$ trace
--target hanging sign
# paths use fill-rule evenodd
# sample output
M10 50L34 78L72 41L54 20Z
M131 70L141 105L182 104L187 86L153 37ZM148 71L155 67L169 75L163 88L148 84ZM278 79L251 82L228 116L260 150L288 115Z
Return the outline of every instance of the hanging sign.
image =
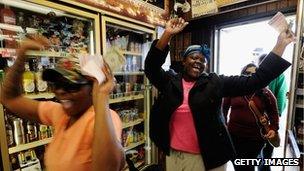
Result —
M215 0L193 0L191 1L192 11L192 18L195 18L204 15L213 13L217 13L218 12L218 8L216 3Z
M215 0L219 8L220 7L231 5L242 2L247 1L249 0Z

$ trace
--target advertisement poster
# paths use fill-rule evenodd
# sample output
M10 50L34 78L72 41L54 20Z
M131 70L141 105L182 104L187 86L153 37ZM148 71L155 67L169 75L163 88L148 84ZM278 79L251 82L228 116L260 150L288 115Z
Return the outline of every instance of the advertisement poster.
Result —
M191 1L192 11L192 18L195 18L204 15L218 12L218 8L216 3L215 0L193 0Z

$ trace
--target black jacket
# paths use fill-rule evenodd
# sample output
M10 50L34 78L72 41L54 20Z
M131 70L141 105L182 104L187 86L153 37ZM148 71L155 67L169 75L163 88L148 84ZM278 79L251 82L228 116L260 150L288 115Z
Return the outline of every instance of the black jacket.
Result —
M267 86L269 82L281 74L286 69L290 66L290 63L271 52L261 65L255 74L250 77L246 76L229 76L218 75L214 73L207 74L205 73L200 76L189 93L189 105L192 112L201 152L206 169L211 169L223 165L234 157L234 149L228 132L226 128L221 108L222 97L231 96L240 96L252 93L257 90ZM165 72L161 67L164 62L169 50L169 45L163 52L155 47L156 41L154 41L148 54L145 61L145 74L151 82L159 91L160 95L154 103L151 111L150 122L150 138L157 146L168 155L170 150L170 141L169 124L172 114L182 103L183 99L182 76L173 72Z

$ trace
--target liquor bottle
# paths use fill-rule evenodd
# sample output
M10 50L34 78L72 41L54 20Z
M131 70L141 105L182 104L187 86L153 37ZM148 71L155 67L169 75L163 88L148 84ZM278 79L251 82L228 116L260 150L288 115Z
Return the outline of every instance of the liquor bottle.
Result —
M37 133L37 129L34 123L33 123L29 121L27 121L27 133L29 136L29 142L31 142L37 140L38 136Z
M8 120L7 116L5 115L4 114L5 118L5 125L6 131L7 141L8 147L9 147L13 146L14 142L13 133L13 129L11 125Z
M20 166L17 158L13 153L11 156L10 154L10 161L12 166L12 170L15 171L20 170Z
M45 92L47 89L48 88L47 83L46 81L43 81L42 76L43 69L41 63L39 63L38 66L38 68L36 72L35 72L36 88L38 91L39 92Z
M25 64L25 72L23 74L23 89L25 93L25 94L29 94L34 92L35 90L35 76L33 72L31 70L30 72L29 65L27 64Z
M30 151L31 160L34 161L38 158L37 157L35 151L32 149L28 150Z
M13 121L14 125L14 136L15 144L18 145L23 144L25 143L24 132L22 122L22 120L18 118Z
M18 154L18 158L20 165L20 166L25 165L27 163L26 160L25 156L23 152L21 152Z
M47 132L48 127L45 125L40 125L39 128L40 135L40 139L43 139L48 138L48 130Z

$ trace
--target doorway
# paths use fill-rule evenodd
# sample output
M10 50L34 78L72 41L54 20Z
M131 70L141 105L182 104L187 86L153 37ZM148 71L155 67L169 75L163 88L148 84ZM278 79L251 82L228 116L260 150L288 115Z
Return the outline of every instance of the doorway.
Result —
M268 24L269 19L263 19L265 20L255 21L227 26L223 26L215 30L215 43L214 54L215 58L213 64L214 72L219 74L230 75L240 75L241 69L249 63L254 63L258 66L258 57L262 54L270 52L274 46L277 40L279 34L272 28ZM286 124L287 118L287 113L288 99L287 104L280 118L279 128L279 132L281 139L281 143L280 147L274 149L273 156L275 158L283 158L284 153ZM293 51L293 44L290 44L286 49L283 55L283 58L291 63L292 63ZM286 79L288 90L290 85L291 67L284 72ZM296 30L295 29L295 14L290 16L286 17L287 21L293 23L292 31ZM281 170L282 168L275 167L274 170ZM233 170L233 167L227 167L230 168Z

